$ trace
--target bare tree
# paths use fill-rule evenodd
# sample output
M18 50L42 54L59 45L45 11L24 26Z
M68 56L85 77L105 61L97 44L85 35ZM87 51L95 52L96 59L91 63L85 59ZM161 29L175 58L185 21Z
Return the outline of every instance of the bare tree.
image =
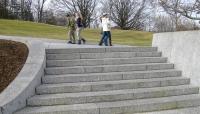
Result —
M8 5L8 1L6 0L0 0L0 18L8 18L9 17L8 14L8 8L7 10Z
M21 18L23 19L25 15L24 13L25 11L24 12L25 8L25 0L21 0L20 6L21 5L20 7L21 11Z
M32 4L32 0L22 0L18 1L14 0L0 0L0 18L18 19L24 20L28 20L32 21L33 20L32 9L31 10Z
M196 20L200 20L200 0L189 0L187 1L183 0L179 0L178 4L174 4L174 2L170 2L173 0L159 0L159 2L164 9L168 11L172 12L172 11L182 15L182 16L186 17L190 19Z
M109 8L111 15L111 20L115 23L122 29L141 29L144 25L144 13L146 0L110 0L109 4Z
M185 20L180 20L179 24L177 28L177 31L182 31L195 30L199 30L199 26L197 26L196 22L195 22L191 20L187 20L189 19Z
M83 16L83 23L85 27L91 26L90 25L90 24L92 20L92 16L97 5L97 0L54 0L52 1L57 10L63 10L67 11L65 10L72 12L80 12Z
M145 25L144 28L145 26L144 30L149 31L149 32L154 31L153 29L155 22L155 18L157 15L158 11L157 11L159 6L158 2L155 0L148 0L146 1L145 14L149 14L147 15L146 16L146 20L145 18L146 22L145 20Z
M99 26L99 17L98 10L95 10L93 15L92 18L92 23L91 24L93 28L98 28Z
M157 32L173 32L174 31L173 22L169 16L165 16L159 15L161 16L157 16L154 21L155 22L154 25L154 31Z
M22 20L26 20L33 21L32 5L33 1L31 0L21 0L20 6L22 7L20 7L21 11L21 16L20 16Z
M113 5L115 5L112 3L115 3L111 0L101 0L100 3L102 7L101 8L101 12L104 13L106 12L107 13L111 14Z
M164 5L162 4L164 3L160 2L159 3L166 13L171 17L173 23L174 29L175 27L174 31L177 31L179 24L178 26L179 22L180 18L181 18L181 14L179 13L177 12L179 11L173 10L172 10L168 8ZM173 4L173 6L176 10L181 4L181 0L170 0L170 4Z
M47 0L37 0L35 6L35 11L37 15L37 20L38 22L42 22L43 18L43 15L44 5Z
M172 19L168 16L165 16L161 15L155 18L155 20L154 31L157 32L171 32L175 31L173 20L170 20ZM176 30L179 31L194 30L199 30L199 26L197 26L196 22L189 19L181 18L180 17Z

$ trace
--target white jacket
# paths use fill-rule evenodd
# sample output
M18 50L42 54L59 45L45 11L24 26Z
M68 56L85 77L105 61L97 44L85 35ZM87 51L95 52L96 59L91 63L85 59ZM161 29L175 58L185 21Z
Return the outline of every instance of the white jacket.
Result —
M102 25L103 31L110 31L111 30L111 26L109 18L102 18Z

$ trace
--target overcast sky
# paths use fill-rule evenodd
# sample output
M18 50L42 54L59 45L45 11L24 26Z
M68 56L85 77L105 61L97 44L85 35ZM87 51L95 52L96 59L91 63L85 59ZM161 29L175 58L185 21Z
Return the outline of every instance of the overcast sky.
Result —
M45 8L49 8L48 7L51 0L47 0L45 4Z

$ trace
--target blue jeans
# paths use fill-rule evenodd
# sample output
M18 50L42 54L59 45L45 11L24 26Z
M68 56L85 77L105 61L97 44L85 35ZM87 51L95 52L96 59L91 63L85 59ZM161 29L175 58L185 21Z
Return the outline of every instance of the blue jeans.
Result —
M107 45L108 47L108 40L111 36L111 35L110 31L103 31L102 40L101 38L100 44L104 43L106 47Z

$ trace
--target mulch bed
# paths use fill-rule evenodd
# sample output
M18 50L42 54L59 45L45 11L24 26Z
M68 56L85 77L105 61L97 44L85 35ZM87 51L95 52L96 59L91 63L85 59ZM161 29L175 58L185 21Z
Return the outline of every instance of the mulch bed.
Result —
M28 49L26 45L22 43L12 41L4 40L0 40L0 93L12 82L21 70L26 61L28 54Z

